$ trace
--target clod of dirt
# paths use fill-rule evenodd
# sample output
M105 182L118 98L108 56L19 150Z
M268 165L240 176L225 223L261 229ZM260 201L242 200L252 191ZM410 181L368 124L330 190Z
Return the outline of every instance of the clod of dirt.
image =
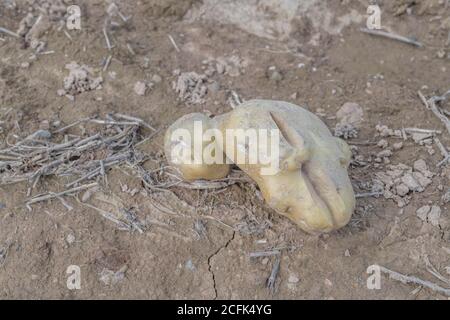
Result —
M376 129L381 137L391 137L393 136L398 137L402 137L402 133L401 130L395 130L391 129L385 125L376 125L375 129Z
M398 142L393 144L393 149L395 150L399 150L403 148L403 142Z
M126 272L128 268L125 264L124 266L120 268L117 272L115 272L106 268L105 268L100 272L99 279L101 282L108 286L113 286L121 282L125 277L125 272Z
M439 224L441 213L441 208L438 206L432 205L434 206L424 206L420 208L416 211L417 216L423 221L431 224L436 227L440 225Z
M141 81L137 81L134 86L134 91L137 95L141 96L145 96L146 92L149 87L145 82Z
M410 193L419 193L424 191L426 187L432 183L431 179L434 175L434 173L430 172L426 164L423 160L417 160L414 164L414 168L403 164L393 165L389 165L387 172L380 172L376 173L376 178L374 182L374 187L385 191L383 194L386 199L394 199L399 207L403 207L410 202Z
M205 102L204 98L208 91L206 83L207 79L206 75L200 75L195 72L186 72L180 74L176 82L173 82L172 86L178 95L179 99L189 104L201 104Z
M442 197L442 201L445 205L446 204L450 202L450 188Z
M346 139L356 138L358 134L358 132L354 126L350 124L346 124L338 123L335 128L334 130L334 134L337 138L338 137L348 140Z
M236 77L239 76L245 72L244 68L248 66L248 62L236 55L228 57L221 57L214 59L209 59L204 61L203 63L206 67L204 72L206 76L211 76L215 73L222 75L228 75L232 77Z
M288 283L292 283L294 284L299 282L301 280L298 278L299 277L293 274L291 274L288 279Z
M336 116L337 120L341 123L345 123L350 124L357 128L359 127L363 119L363 111L361 107L356 103L351 102L347 102L337 111Z
M275 82L279 82L279 81L283 80L283 76L282 73L274 66L272 66L268 68L267 75L268 79Z
M93 90L98 90L102 88L103 77L94 77L92 69L86 65L80 65L75 62L71 62L64 67L69 71L69 75L64 78L64 85L63 89L58 90L58 95L69 95L74 96L81 93Z
M358 132L357 130L361 124L363 117L363 110L357 103L347 102L340 108L336 114L337 122L334 132L335 136L345 138L343 139L348 139L357 137Z
M377 146L384 149L384 148L388 147L388 143L385 139L381 139L377 144Z

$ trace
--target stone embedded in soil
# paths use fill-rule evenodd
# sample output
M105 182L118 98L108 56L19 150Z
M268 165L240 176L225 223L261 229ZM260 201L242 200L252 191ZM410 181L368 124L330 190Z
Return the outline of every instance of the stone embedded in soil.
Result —
M136 94L140 96L144 96L146 94L147 88L147 84L145 82L141 81L137 81L134 86L134 91Z
M384 148L388 147L388 143L385 139L381 139L377 144L377 146L384 149Z
M431 207L427 205L420 208L416 211L416 215L423 221L426 221L427 219L428 213L430 212L431 208Z
M357 130L360 126L363 119L363 111L361 107L357 104L352 102L347 102L337 111L336 116L338 121L335 127L334 132L335 136L343 138L343 139L356 138L358 134Z
M394 143L393 146L394 150L399 150L403 148L403 142L396 142L398 143Z
M426 163L423 159L418 159L420 160L415 161L413 165L414 170L418 171L424 175L425 177L430 178L434 176L434 174L428 170L428 167Z
M271 70L270 68L269 68L267 76L271 81L279 82L279 81L283 80L283 76L281 72L276 69Z
M205 102L204 97L206 96L208 89L206 84L207 76L203 74L201 75L194 72L186 72L179 74L177 81L173 82L172 86L178 95L179 99L189 104L201 104Z
M338 137L345 139L356 138L358 134L358 132L355 127L351 124L343 123L338 123L335 128L334 130L334 134L337 138Z
M442 197L442 201L445 205L446 204L450 202L450 188Z
M430 206L427 205L420 208L416 211L416 214L422 221L427 222L436 227L439 226L441 213L441 208L438 206L434 205L430 207Z
M435 173L430 172L426 164L423 160L417 160L414 164L414 168L403 164L392 165L388 166L386 172L377 172L375 175L374 185L381 190L385 190L383 194L386 199L393 199L399 207L403 207L409 203L411 196L408 195L412 192L416 193L423 192L432 182L431 178Z
M437 206L432 206L432 207L429 213L428 214L428 221L434 226L439 226L440 217L441 215L441 208Z
M299 282L299 278L296 275L292 274L291 274L288 279L288 282L291 283L297 283Z
M67 96L73 96L85 92L102 89L103 77L94 77L92 69L86 65L80 65L75 62L71 62L64 67L69 71L69 75L64 78L64 84L63 89L59 89L56 93L60 96L66 95Z
M402 183L396 186L396 191L397 195L401 196L402 197L408 194L409 192L410 191L408 186Z
M401 178L401 181L412 191L418 192L422 192L423 190L423 188L419 183L413 176L411 173L408 173Z
M336 116L337 120L342 124L344 123L353 125L356 129L359 127L363 119L363 111L360 105L356 103L351 102L347 102L337 111Z

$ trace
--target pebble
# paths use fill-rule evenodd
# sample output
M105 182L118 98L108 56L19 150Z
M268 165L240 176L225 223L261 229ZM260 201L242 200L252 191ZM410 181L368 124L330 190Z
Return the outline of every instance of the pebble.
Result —
M394 143L393 146L394 150L399 150L403 148L403 142L397 142L399 143Z
M299 282L299 278L296 276L297 275L291 274L288 279L288 282L291 283L297 283Z
M147 86L145 82L139 81L135 83L134 88L135 93L140 96L144 96L146 92L147 88Z
M152 82L157 83L163 82L162 81L162 77L160 75L156 74L155 73L152 77Z
M428 213L429 213L431 209L430 206L427 205L420 208L416 211L416 215L423 221L426 221L427 219Z
M269 67L268 78L272 81L278 82L284 79L282 73L275 69L276 70L271 70Z
M75 236L72 234L68 234L66 238L66 242L69 244L73 244L75 241Z
M430 211L428 214L428 220L432 225L436 227L439 226L439 222L441 214L441 208L437 206L432 206Z
M388 142L384 139L380 140L377 144L377 146L384 149L385 148L388 146Z

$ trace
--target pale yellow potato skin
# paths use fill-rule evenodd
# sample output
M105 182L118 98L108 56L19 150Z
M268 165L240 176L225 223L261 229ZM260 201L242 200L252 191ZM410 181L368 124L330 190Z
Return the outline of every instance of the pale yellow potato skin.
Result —
M169 163L178 170L183 178L188 181L199 180L203 179L206 180L214 180L223 178L227 176L230 170L230 165L226 163L222 164L188 164L178 163L172 159L172 152L175 146L181 142L179 141L173 141L173 134L176 129L185 129L189 131L192 137L194 137L194 121L201 121L204 131L211 129L213 124L209 118L205 115L200 113L191 113L180 118L167 129L164 140L164 148L166 157ZM185 148L191 149L190 145L186 145ZM204 143L202 147L206 147L208 143ZM187 159L178 159L182 162Z
M251 164L235 162L242 156L247 159L249 148L239 148L233 144L222 144L221 149L228 157L232 161L246 173L258 184L265 200L271 208L295 222L300 228L309 233L321 233L333 231L347 225L355 208L355 196L347 170L351 156L350 149L344 141L333 136L324 123L315 115L303 108L286 102L265 100L249 100L230 112L212 119L207 120L210 126L219 129L225 138L228 129L272 129L281 131L279 145L280 153L279 158L280 170L274 175L261 175L261 169L268 166L260 163ZM203 174L202 169L209 173L209 168L187 167L180 168L185 179L200 176L204 179L208 179L213 175ZM185 119L184 126L199 115ZM170 146L166 145L166 155L170 150ZM229 171L224 168L222 174ZM218 172L216 168L210 172Z

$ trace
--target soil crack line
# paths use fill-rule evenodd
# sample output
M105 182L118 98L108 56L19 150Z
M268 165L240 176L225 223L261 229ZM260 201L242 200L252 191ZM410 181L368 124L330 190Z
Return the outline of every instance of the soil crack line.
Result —
M233 241L235 237L236 231L235 232L234 230L232 235L225 244L217 249L214 253L209 256L207 260L208 266L208 270L210 273L212 277L213 282L214 294L214 300L217 299L217 289L215 275L212 269L211 260L214 257L222 251L222 250L227 248L229 244Z

